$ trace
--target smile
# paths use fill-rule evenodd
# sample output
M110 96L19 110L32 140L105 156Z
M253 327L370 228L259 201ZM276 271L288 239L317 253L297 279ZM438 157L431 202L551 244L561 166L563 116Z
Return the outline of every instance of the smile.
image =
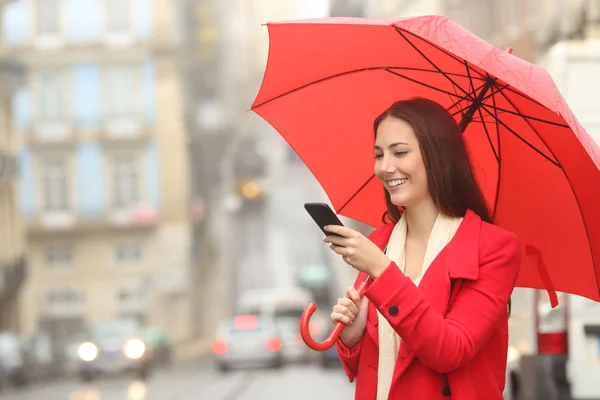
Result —
M391 188L395 188L400 186L404 184L408 179L409 178L402 178L404 179L399 179L387 181L388 186Z

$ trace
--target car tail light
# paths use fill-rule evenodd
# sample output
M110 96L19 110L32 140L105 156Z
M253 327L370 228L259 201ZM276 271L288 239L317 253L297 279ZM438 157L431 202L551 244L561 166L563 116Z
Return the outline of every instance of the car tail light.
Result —
M234 321L234 325L235 329L242 330L252 330L257 328L258 326L258 319L256 316L252 315L241 315L243 316L239 316L235 317Z
M223 340L214 340L211 346L211 351L216 355L222 355L226 353L227 351L227 343Z
M535 290L535 309L536 325L537 345L539 354L566 354L568 350L568 297L562 293L556 292L559 300L559 305L554 308L552 308L546 292L542 290Z
M279 352L282 346L282 342L280 338L275 336L273 336L268 339L266 343L266 347L268 351L273 352Z

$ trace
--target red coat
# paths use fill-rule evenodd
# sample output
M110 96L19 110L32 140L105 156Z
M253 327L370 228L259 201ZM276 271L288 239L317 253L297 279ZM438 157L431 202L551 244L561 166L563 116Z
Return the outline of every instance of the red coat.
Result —
M378 320L376 308L383 314L402 339L390 391L389 400L419 399L490 400L501 400L505 383L508 342L508 322L507 303L515 284L520 263L521 248L516 236L496 226L483 222L474 212L468 211L454 237L433 262L422 279L418 288L392 263L367 289L365 296L370 300L366 330L360 342L351 350L338 339L337 346L342 363L351 382L356 378L355 400L376 400L378 368ZM389 224L376 229L369 238L383 249L389 240L394 225ZM358 277L356 286L367 277L362 272Z

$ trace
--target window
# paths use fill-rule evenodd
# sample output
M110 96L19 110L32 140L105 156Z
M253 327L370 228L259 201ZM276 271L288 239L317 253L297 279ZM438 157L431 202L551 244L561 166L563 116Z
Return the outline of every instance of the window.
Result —
M129 33L132 29L132 11L131 2L128 0L105 0L106 8L106 28L109 33Z
M121 289L118 293L118 295L119 301L124 303L137 301L144 300L145 296L145 292L143 290L139 289Z
M37 12L38 33L41 35L58 35L60 32L60 0L37 0L37 6L38 14Z
M66 246L54 246L46 249L45 255L46 259L46 263L49 267L62 266L66 266L72 264L72 252L70 247Z
M134 96L136 89L135 80L136 76L134 67L128 66L114 66L106 69L106 96L105 100L106 108L106 117L110 119L117 119L132 118L134 113Z
M42 186L45 210L48 211L66 211L69 205L68 196L69 190L68 186L67 167L66 159L47 159L42 166Z
M66 118L66 107L67 103L64 77L59 69L50 69L45 71L41 71L38 76L39 78L39 84L37 92L37 115L38 121L42 123L63 122Z
M116 156L113 161L113 190L114 206L117 208L127 208L136 205L139 201L139 181L140 179L138 171L136 159L132 156Z
M133 263L140 262L142 254L141 248L139 244L128 243L118 245L115 250L115 261L120 264Z
M79 304L85 302L85 294L81 291L69 289L65 289L63 290L51 290L46 293L46 300L49 304L54 305L60 305Z

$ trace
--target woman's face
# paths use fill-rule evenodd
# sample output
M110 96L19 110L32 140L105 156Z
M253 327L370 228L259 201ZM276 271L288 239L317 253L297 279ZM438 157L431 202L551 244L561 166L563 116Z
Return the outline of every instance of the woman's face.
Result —
M427 183L426 171L417 138L412 127L405 121L392 117L387 117L380 124L377 130L374 149L375 157L374 172L389 193L393 204L397 206L410 207L427 199L431 199Z

